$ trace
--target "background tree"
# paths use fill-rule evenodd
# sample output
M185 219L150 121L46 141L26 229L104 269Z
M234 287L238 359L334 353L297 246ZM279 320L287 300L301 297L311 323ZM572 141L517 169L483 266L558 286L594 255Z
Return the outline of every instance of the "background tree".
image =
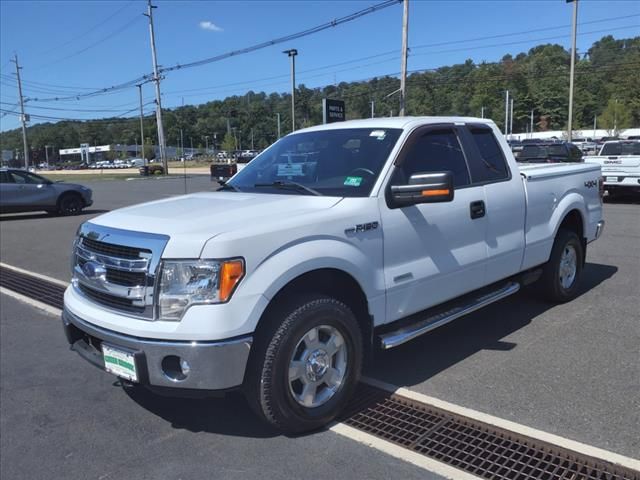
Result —
M629 128L631 124L631 114L629 109L623 104L612 98L608 102L607 106L601 115L599 119L600 126L607 131L610 136L617 136L621 130Z
M235 141L235 137L230 133L228 131L225 135L221 145L221 149L224 151L230 152L235 150L236 146Z

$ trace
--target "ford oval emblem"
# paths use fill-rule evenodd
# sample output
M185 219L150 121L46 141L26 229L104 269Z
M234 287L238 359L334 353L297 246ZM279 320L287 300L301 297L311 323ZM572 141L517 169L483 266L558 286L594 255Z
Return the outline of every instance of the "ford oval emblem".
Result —
M97 280L106 280L106 275L107 271L104 265L93 261L87 261L82 267L82 271L87 278Z

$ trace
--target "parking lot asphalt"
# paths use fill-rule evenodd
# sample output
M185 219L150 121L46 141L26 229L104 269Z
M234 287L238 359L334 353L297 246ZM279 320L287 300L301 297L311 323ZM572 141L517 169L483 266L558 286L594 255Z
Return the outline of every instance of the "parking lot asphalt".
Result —
M632 457L639 457L640 403L640 329L638 299L640 295L640 207L637 202L623 200L605 204L606 231L601 239L589 246L581 296L566 305L547 305L525 291L437 330L402 347L380 354L366 372L369 376L457 404ZM212 406L145 396L129 398L120 388L111 387L114 380L66 352L58 322L2 295L2 363L2 432L9 432L17 445L30 442L33 435L50 433L62 452L66 443L76 444L78 434L81 453L95 434L110 446L91 450L99 465L111 465L112 454L126 463L126 455L110 443L125 442L139 457L146 454L137 442L148 434L148 456L157 451L175 460L176 473L190 462L200 459L210 468L229 467L227 476L252 477L252 469L234 471L230 459L255 458L259 455L283 455L263 471L290 475L288 458L304 451L304 465L341 452L349 465L368 461L374 478L388 472L376 463L380 452L368 457L364 447L326 432L298 439L256 433L260 428L240 399L216 400ZM97 182L87 185L94 189L95 204L81 216L58 218L38 214L7 217L0 219L0 258L6 263L68 281L70 245L78 225L96 214L122 206L184 193L183 179ZM206 176L188 178L188 192L215 188ZM57 427L50 411L58 402L72 404L64 407L65 426ZM40 414L50 419L41 428L36 420L21 425L20 416L26 407L34 418ZM32 345L38 345L38 357L18 360ZM184 407L198 413L186 419L177 412ZM2 438L3 459L14 443ZM34 384L39 390L35 400L28 396ZM64 453L50 461L64 466ZM222 447L229 457L208 452ZM357 470L352 478L364 478L366 470ZM13 378L14 363L25 364ZM95 414L94 402L100 404L105 413ZM318 459L306 453L320 447ZM384 455L384 466L398 461ZM121 413L126 420L113 420ZM401 478L411 478L412 470ZM335 446L338 452L326 450ZM180 440L170 441L177 434Z
M0 317L0 432L0 479L100 479L257 479L304 478L431 479L442 478L415 466L328 431L293 438L280 435L257 420L239 394L219 399L198 400L165 398L138 391L124 390L112 376L79 359L76 353L69 350L58 317L44 312L1 294L2 310Z

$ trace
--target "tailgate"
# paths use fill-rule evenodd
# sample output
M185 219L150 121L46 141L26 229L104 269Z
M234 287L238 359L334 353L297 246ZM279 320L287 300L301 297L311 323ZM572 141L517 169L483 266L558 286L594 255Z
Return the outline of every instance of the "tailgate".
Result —
M604 156L586 157L585 162L601 164L603 171L624 171L640 169L640 156L631 155L627 156Z

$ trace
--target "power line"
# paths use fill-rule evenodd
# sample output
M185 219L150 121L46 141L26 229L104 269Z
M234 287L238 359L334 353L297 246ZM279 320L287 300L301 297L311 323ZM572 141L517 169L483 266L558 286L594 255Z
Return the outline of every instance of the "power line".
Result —
M420 53L412 55L414 57L425 55L431 55L441 53L449 53L459 51L475 50L477 49L498 47L502 46L522 44L539 41L550 40L561 38L566 38L566 35L559 35L555 36L545 37L534 39L530 39L511 42L487 45L464 47L453 49L443 50L424 53ZM639 27L636 25L629 25L620 27L584 32L577 34L580 36L598 33L607 33L613 31Z
M79 35L55 47L49 49L41 53L43 55L51 52L55 50L59 50L60 48L75 42L80 39L92 33L97 29L103 26L103 25L107 25L109 20L113 18L125 9L132 5L136 0L131 0L130 2L124 5L118 9L112 14L106 18L102 19L96 24Z
M553 30L570 27L572 25L562 25L558 26L541 28L517 32L508 33L488 36L478 37L462 40L458 40L427 44L418 45L411 47L414 49L418 49L437 46L442 46L461 43L465 43L507 37ZM634 15L629 15L605 18L586 22L581 22L577 25L583 26L584 25L600 23L623 19L627 19L636 17L640 17L640 14L632 14Z
M115 37L122 32L137 22L141 20L141 18L137 16L131 20L121 27L114 31L100 38L100 39L86 47L71 54L35 68L32 70L38 70L61 62L77 56Z
M248 47L192 62L159 69L164 73L177 70L191 68L204 65L222 60L234 56L245 54L286 42L301 38L349 22L396 4L400 3L401 0L386 0L380 3L348 15L300 32L281 37Z

